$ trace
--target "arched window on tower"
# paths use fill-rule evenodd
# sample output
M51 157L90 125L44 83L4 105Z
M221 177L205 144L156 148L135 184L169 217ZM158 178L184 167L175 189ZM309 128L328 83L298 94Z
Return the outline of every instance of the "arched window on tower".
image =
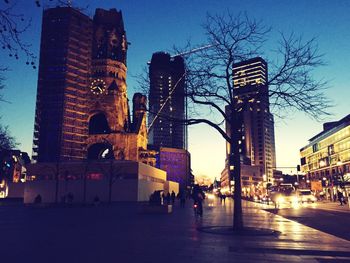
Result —
M104 113L97 113L90 118L89 125L89 134L107 134L111 132L108 122Z

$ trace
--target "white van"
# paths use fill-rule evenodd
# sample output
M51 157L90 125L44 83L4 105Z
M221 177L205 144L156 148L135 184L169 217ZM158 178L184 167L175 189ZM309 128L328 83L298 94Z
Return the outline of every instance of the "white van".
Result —
M313 203L317 201L317 199L312 193L310 189L300 189L297 191L299 202L303 203L307 202L311 202Z

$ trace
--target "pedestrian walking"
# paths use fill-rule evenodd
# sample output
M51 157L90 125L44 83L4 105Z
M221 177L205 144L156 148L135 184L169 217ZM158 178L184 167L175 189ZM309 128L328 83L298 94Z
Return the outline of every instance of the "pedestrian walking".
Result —
M345 202L344 201L344 197L341 191L338 191L337 195L338 197L338 202L339 200L341 207Z
M182 190L180 193L179 191L178 197L180 200L180 205L181 207L185 207L186 196L184 192Z
M165 197L164 190L161 195L162 200L162 204L165 205L166 195Z
M171 196L172 205L174 205L175 201L176 195L174 191L172 191Z
M221 193L222 192L219 192L219 196L222 204L223 202L225 204L226 195Z
M170 192L168 192L166 196L167 205L170 205L171 197Z

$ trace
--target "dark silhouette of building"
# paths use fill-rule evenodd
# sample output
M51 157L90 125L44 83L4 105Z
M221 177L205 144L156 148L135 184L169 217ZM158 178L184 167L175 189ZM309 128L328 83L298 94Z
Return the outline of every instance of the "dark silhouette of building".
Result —
M258 57L237 63L233 65L233 77L235 94L239 99L239 105L242 109L239 113L239 117L242 124L240 131L241 141L240 146L242 169L242 180L243 184L247 184L258 183L264 181L269 183L273 183L273 171L276 166L274 128L274 123L273 116L270 112L269 105L268 84L267 86L268 74L267 64L261 57ZM226 123L227 132L230 132L230 125ZM227 144L227 152L228 154L230 145ZM230 110L227 106L225 111L229 112Z
M97 159L109 159L143 161L147 163L146 98L143 94L134 94L133 119L131 120L127 97L126 74L127 41L121 11L97 9L93 19L70 7L58 7L44 11L42 29L38 87L34 137L33 158L39 162L52 162L70 160Z
M56 8L43 11L43 17L40 52L39 72L37 94L33 148L33 159L39 161L55 161L59 159L63 159L67 156L73 159L82 159L84 155L85 142L87 134L86 125L88 120L88 116L86 108L86 99L87 89L91 66L91 55L92 33L93 28L92 21L89 17L79 12L72 8Z
M162 52L157 52L152 55L149 72L150 85L149 102L149 136L150 144L160 147L164 147L177 148L181 149L185 148L186 137L184 125L176 120L183 120L185 116L185 100L184 96L185 86L185 67L183 58L179 56L173 57L166 53Z

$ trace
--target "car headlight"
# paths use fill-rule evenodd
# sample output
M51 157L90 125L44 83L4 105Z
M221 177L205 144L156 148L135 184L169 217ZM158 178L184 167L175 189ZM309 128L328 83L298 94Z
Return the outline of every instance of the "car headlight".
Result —
M281 197L278 197L276 201L278 202L276 203L284 203L285 201L284 197L280 196Z
M210 199L214 199L214 195L212 194L207 194L207 198Z
M294 203L298 203L299 201L298 197L294 197L296 196L292 197L292 202Z

